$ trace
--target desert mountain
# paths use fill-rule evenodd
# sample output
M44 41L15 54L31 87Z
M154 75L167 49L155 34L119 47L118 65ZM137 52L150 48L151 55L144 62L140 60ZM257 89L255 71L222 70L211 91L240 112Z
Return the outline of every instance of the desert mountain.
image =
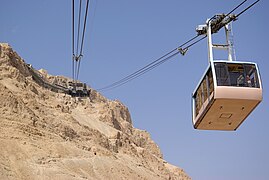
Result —
M91 89L90 97L84 97L82 98L74 97L62 92L56 92L47 85L56 83L60 86L65 86L70 79L62 76L54 76L50 75L44 70L37 71L30 65L25 62L8 44L2 43L0 47L0 160L0 179L62 179L60 180L72 179L76 180L83 179L145 179L153 180L162 179L175 179L186 180L190 179L186 173L181 169L170 164L165 161L159 148L151 139L149 134L145 131L134 128L128 108L119 101L108 100L95 90Z

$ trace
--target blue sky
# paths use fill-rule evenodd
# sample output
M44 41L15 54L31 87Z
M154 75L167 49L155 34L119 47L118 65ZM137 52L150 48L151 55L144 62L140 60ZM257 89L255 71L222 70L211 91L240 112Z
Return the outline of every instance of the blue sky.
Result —
M234 40L237 60L252 61L258 63L263 83L263 101L238 129L234 132L208 131L193 130L191 119L191 95L207 66L207 45L205 40L192 47L185 56L178 55L171 60L137 79L119 88L102 93L109 99L120 99L130 110L134 126L148 131L161 149L167 161L182 168L194 179L204 180L241 179L247 180L258 179L262 180L269 179L269 151L268 90L269 86L268 55L268 33L269 1L261 0L258 4L244 14L233 24ZM100 88L122 78L149 63L173 49L195 35L195 27L200 24L204 24L207 19L218 13L226 13L241 2L240 0L230 1L221 0L217 1L206 0L202 1L189 0L185 1L172 0L164 1L159 0L135 1L117 0L113 1L103 0L92 0L90 9L80 76L80 80L85 82L94 88ZM43 68L53 75L63 75L71 77L71 1L61 0L30 0L26 1L14 0L2 0L0 8L0 42L7 42L29 63L38 69ZM255 1L246 1L250 4Z

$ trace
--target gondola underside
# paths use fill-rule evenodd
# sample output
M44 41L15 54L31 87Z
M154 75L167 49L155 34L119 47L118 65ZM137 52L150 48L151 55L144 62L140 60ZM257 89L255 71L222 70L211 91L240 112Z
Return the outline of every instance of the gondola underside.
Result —
M259 100L234 99L214 99L209 106L200 117L196 117L198 118L194 126L196 129L207 130L217 130L232 131L236 130L247 117L255 108L260 102Z

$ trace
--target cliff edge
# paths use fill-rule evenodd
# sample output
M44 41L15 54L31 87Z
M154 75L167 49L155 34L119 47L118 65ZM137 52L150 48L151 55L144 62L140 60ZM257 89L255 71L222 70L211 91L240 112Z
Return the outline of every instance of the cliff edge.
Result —
M8 44L0 43L0 50L0 165L0 179L75 179L155 179L171 179L190 180L189 176L181 169L170 164L163 160L162 154L159 148L151 139L149 134L145 131L134 128L128 108L119 101L108 100L95 90L91 89L91 97L76 98L64 93L57 93L37 82L33 74L33 72L44 79L48 83L59 82L66 83L69 79L62 76L54 76L50 75L44 70L36 70L25 62Z

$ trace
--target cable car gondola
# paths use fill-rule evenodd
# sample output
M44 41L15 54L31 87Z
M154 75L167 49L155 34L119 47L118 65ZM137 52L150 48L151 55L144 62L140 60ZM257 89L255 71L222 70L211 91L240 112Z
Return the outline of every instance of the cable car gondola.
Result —
M234 61L214 61L207 69L203 77L194 92L192 97L193 113L193 120L194 128L208 130L236 130L247 117L262 100L262 89L260 77L257 65L255 63Z
M229 35L231 31L228 25L225 28L227 44L225 45L216 45L212 44L211 24L210 19L207 23L207 32L209 56L209 65L200 81L192 94L192 120L195 129L208 130L228 130L226 131L236 130L248 116L262 100L262 87L261 80L257 64L252 62L232 61L232 44L230 41ZM228 60L213 60L213 48L218 49L226 49L228 52Z

